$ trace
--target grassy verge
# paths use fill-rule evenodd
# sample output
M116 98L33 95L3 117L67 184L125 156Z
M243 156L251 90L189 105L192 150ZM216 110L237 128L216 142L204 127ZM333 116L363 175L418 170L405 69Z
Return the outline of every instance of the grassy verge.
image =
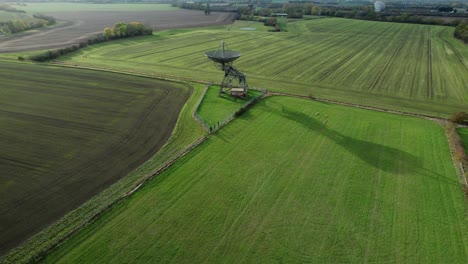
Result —
M468 180L468 128L458 128L457 130L459 138L458 140L462 141L460 142L458 148L459 148L458 152L459 152L458 156L458 160L462 163L463 169L463 173L466 180ZM468 199L468 186L466 186L466 193ZM463 152L463 153L460 152L464 151Z
M468 151L468 128L460 128L457 130L460 136L464 146L467 151Z
M417 118L400 116L293 98L271 97L264 100L209 138L201 145L132 195L115 206L47 257L46 262L57 263L80 263L93 261L101 263L210 262L243 262L260 263L283 262L385 262L408 263L435 262L466 263L468 254L466 206L449 152L443 129L435 123Z

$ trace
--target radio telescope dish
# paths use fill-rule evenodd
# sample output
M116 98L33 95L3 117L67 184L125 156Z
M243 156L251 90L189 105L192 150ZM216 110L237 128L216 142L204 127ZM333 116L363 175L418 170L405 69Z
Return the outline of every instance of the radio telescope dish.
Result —
M239 58L240 58L241 54L240 52L229 50L224 40L221 43L220 47L216 50L205 52L205 56L209 59L214 62L216 68L225 72L223 80L221 84L219 93L220 95L225 92L226 89L230 90L230 94L233 96L237 96L247 98L248 88L246 81L246 75L242 73L232 66L233 62Z

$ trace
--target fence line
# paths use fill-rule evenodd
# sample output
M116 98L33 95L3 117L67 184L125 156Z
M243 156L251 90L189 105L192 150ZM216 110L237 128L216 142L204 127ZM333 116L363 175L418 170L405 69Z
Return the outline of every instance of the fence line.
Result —
M199 108L209 88L209 87L214 83L210 81L206 86L202 94L202 95L197 103L194 111L192 115L192 116L196 121L200 123L205 130L209 132L209 126L207 123L198 113Z
M260 91L261 93L253 97L242 105L242 106L234 111L223 120L219 121L215 124L211 126L209 126L205 120L196 113L197 117L198 115L202 121L201 122L205 125L205 129L211 134L216 132L220 129L226 125L236 117L240 115L244 112L254 104L268 92L266 89L251 89L253 90Z

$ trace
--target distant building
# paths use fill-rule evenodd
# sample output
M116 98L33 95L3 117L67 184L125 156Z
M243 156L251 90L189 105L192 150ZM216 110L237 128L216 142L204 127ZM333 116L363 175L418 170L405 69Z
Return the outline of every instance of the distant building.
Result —
M289 15L286 13L271 13L270 16L273 17L286 17Z
M374 3L375 11L376 12L380 12L384 10L385 8L385 3L381 1L377 1Z

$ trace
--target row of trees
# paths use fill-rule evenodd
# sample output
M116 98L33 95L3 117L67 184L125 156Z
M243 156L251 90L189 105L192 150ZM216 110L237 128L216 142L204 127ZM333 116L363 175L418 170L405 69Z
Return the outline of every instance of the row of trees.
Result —
M31 21L26 21L21 19L17 19L12 21L0 22L0 32L4 34L12 34L20 32L31 29L39 28L55 24L56 22L55 18L52 17L39 14L32 15L35 19Z
M286 3L281 6L274 4L270 5L270 7L276 7L273 9L269 8L257 9L246 8L246 7L239 9L241 14L240 19L245 20L255 20L265 22L264 17L270 16L273 13L287 13L289 18L300 18L304 15L314 15L329 16L349 18L378 21L397 22L405 23L428 24L438 25L455 26L454 36L457 38L462 40L466 43L468 43L468 18L459 17L454 19L446 20L435 17L428 17L420 15L402 14L395 13L375 12L372 6L347 7L325 6L321 6L309 3ZM272 26L279 31L281 27L276 23L264 23L267 25Z
M133 22L127 23L122 22L115 24L113 28L105 28L103 33L103 37L107 40L114 39L129 37L143 35L150 35L153 33L152 28L144 26L142 23L138 22Z
M86 47L95 44L107 41L114 39L125 38L134 36L145 35L152 35L152 29L143 25L139 22L135 22L127 23L120 22L120 23L115 24L113 28L105 28L103 34L98 34L91 37L83 41L78 44L63 48L60 49L50 50L37 54L28 57L29 60L40 62L51 60ZM24 60L24 57L18 57L19 60Z
M47 25L52 25L56 23L56 19L54 17L41 14L34 14L33 17L37 19L47 21Z
M256 8L252 5L246 5L235 9L239 14L238 20L251 20L263 22L267 25L273 27L272 31L280 31L281 27L276 20L268 20L263 17L268 17L275 13L286 13L288 18L301 18L305 15L311 15L328 16L350 18L366 20L394 22L441 25L456 26L454 36L462 40L466 43L468 42L468 19L458 18L447 21L442 19L415 14L411 14L396 12L375 12L373 5L352 6L350 7L342 6L320 5L309 3L269 3L267 7L261 8ZM208 4L204 4L200 2L173 2L173 6L189 9L196 9L205 10L205 14L209 14L212 10L220 11L232 11L233 6L228 6L218 7L219 10L214 9ZM442 11L453 10L453 7L438 7Z

